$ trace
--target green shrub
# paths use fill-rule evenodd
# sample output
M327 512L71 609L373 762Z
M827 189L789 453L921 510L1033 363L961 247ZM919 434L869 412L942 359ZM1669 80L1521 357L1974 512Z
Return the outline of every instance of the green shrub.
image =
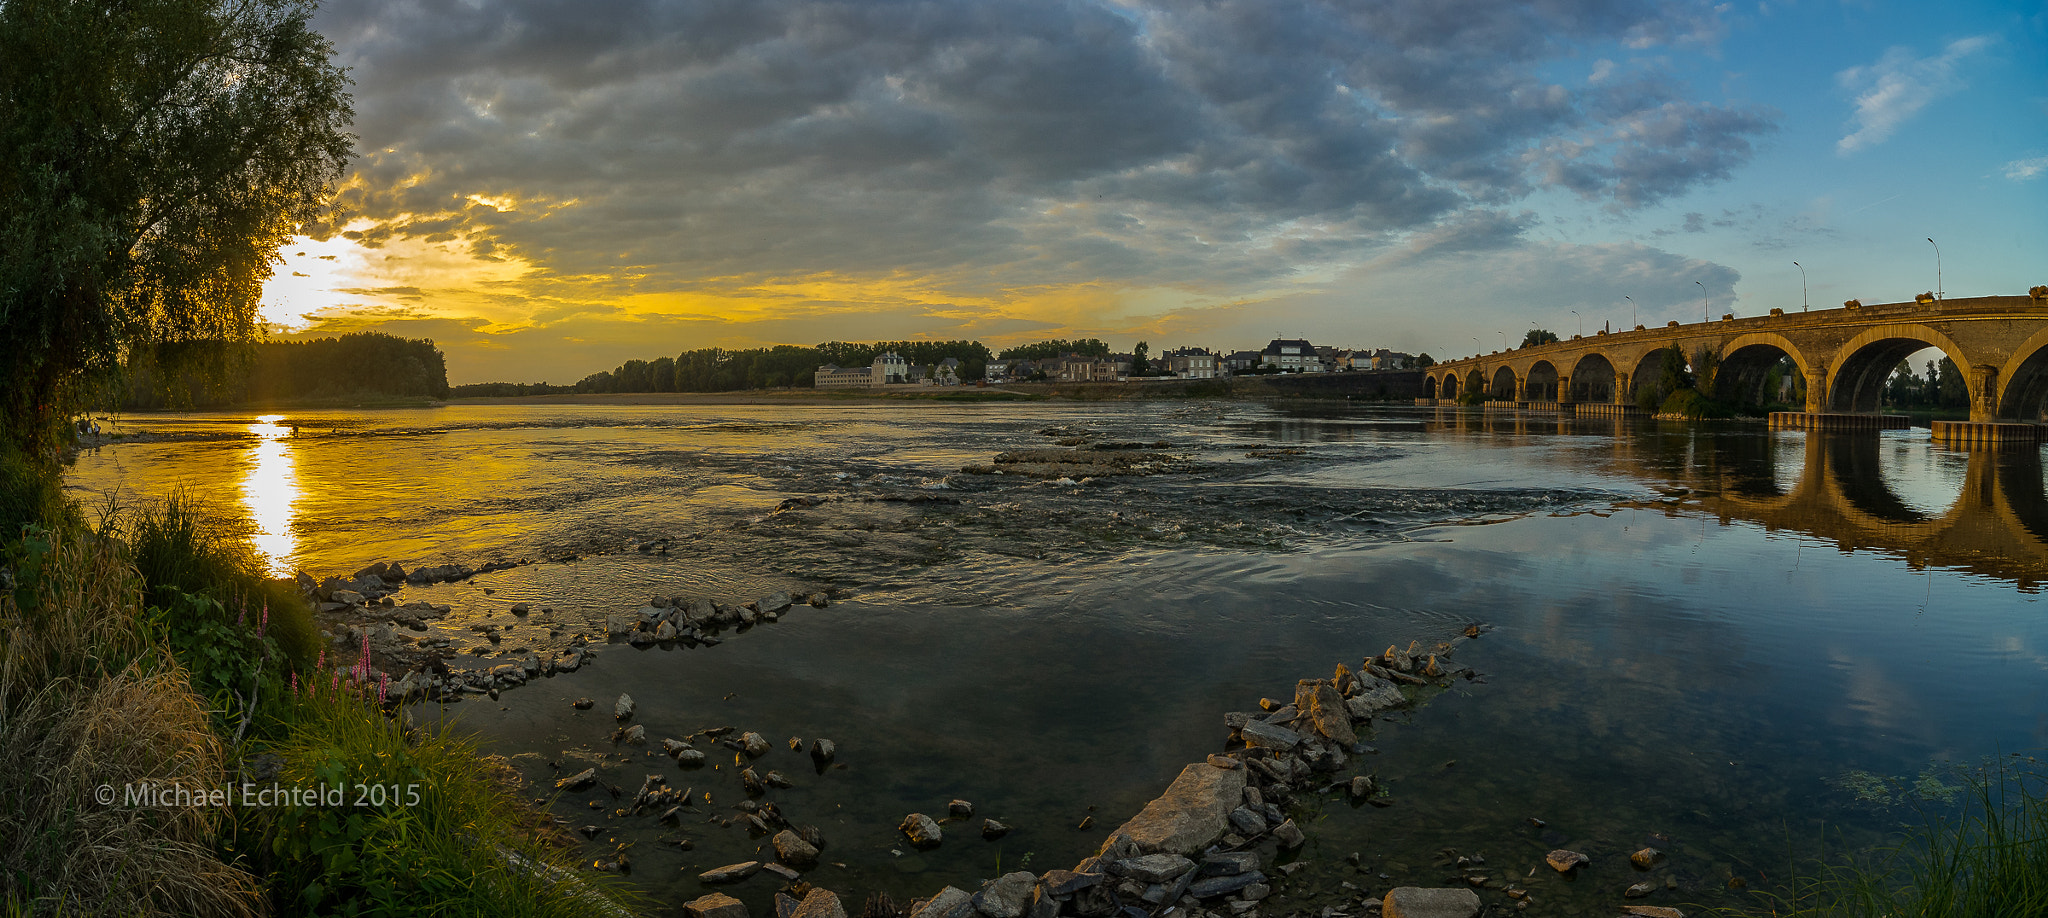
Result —
M290 583L265 578L263 565L248 542L184 495L175 494L164 501L132 511L114 512L103 525L103 530L126 536L136 564L148 587L152 606L193 608L183 596L204 596L216 600L221 609L252 620L267 613L267 635L297 669L309 670L322 643L311 608Z
M272 748L286 760L281 787L344 787L342 805L294 806L260 811L265 844L257 856L267 864L274 906L283 915L583 916L618 913L615 890L578 877L515 823L525 805L496 781L474 748L443 727L408 733L330 672L325 683L316 677L293 694L293 732Z
M1658 413L1663 415L1680 416L1692 419L1727 418L1733 416L1732 412L1725 406L1701 394L1698 390L1688 388L1675 391L1665 400Z

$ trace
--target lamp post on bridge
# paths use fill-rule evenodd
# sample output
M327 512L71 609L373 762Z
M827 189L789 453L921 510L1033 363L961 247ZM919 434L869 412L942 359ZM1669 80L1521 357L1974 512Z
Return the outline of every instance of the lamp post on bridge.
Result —
M1799 267L1802 275L1802 311L1808 311L1807 296L1807 282L1806 273L1802 265L1796 261L1792 263L1796 266L1794 267Z
M1937 256L1937 284L1934 292L1937 300L1943 299L1944 294L1942 287L1941 260L1940 250L1938 246L1932 238L1928 236L1927 240L1934 249Z
M1578 311L1574 309L1570 311L1574 316L1577 323L1577 336L1582 338L1583 332L1583 323L1579 315Z
M1631 329L1640 324L1637 319L1636 307L1631 297L1625 294L1624 299L1629 301L1631 305Z
M1696 281L1696 285L1702 286L1703 308L1703 323L1711 323L1711 312L1707 292L1704 287L1703 282Z

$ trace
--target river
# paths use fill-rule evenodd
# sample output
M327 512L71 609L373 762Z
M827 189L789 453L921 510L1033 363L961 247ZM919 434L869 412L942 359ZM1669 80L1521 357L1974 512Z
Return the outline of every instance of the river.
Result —
M1451 640L1481 676L1375 725L1363 764L1391 791L1385 808L1311 796L1296 815L1310 831L1305 868L1279 884L1270 914L1463 878L1449 858L1480 855L1490 871L1531 888L1544 914L1612 916L1624 885L1669 879L1650 904L1736 905L1783 876L1795 852L1876 844L1913 806L1873 790L2048 745L2048 630L2037 585L2048 578L2048 511L2038 450L1944 450L1919 430L1834 438L1744 425L1586 422L1417 408L1146 402L1140 404L523 406L126 416L116 429L143 437L80 455L67 484L88 507L131 504L182 489L241 521L277 573L348 574L371 563L532 562L460 583L408 588L401 596L454 606L447 624L463 665L492 665L516 645L543 650L659 594L741 602L773 589L834 590L837 600L692 650L605 648L593 667L445 709L538 786L589 764L630 793L649 772L714 799L676 829L592 811L588 792L554 800L557 815L602 827L585 860L630 845L635 883L669 906L704 893L696 872L751 857L766 841L712 821L743 798L730 766L685 773L649 752L611 744L610 699L630 691L653 738L727 724L777 743L765 761L795 782L770 798L829 842L811 882L857 897L883 890L903 900L1011 870L1071 867L1189 763L1223 746L1223 716L1394 644ZM1187 463L1158 476L1053 480L962 473L1000 453L1090 439L1158 443ZM954 822L939 849L912 851L894 828L907 812L943 815L954 797L1016 828L995 843ZM485 645L465 625L504 621L513 602L548 606L566 631ZM1536 867L1557 846L1594 856L1574 883ZM845 767L817 770L785 740L830 737ZM732 891L764 915L774 878L762 874ZM1646 845L1669 857L1646 875L1625 860ZM636 546L670 537L665 556Z

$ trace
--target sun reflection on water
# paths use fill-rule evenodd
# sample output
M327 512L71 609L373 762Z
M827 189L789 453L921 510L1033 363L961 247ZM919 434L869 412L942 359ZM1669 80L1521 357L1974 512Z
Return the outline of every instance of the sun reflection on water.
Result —
M247 509L254 528L252 540L256 549L266 562L269 575L277 577L290 576L293 570L291 560L297 549L293 510L300 495L289 438L293 428L281 423L283 415L264 415L248 428L258 439L251 451L246 475L242 482L242 502Z

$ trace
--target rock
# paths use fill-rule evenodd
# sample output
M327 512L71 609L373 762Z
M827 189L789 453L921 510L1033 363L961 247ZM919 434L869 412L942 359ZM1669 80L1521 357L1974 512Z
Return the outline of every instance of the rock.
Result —
M695 767L703 765L707 757L703 751L690 748L686 748L675 753L674 757L677 764L684 767Z
M836 755L836 745L832 740L814 738L810 746L810 755L814 762L821 765L831 762Z
M974 807L972 803L963 799L954 799L949 802L949 816L956 818L970 818L974 812Z
M847 915L837 895L829 890L814 887L805 896L792 914L790 918L847 918Z
M1357 684L1356 679L1351 670L1344 663L1339 663L1335 670L1331 681L1340 695L1349 696Z
M922 904L913 909L908 918L959 918L973 912L972 897L969 893L951 886L947 886Z
M1064 904L1061 900L1050 893L1043 884L1033 886L1029 902L1026 907L1025 918L1058 918Z
M1067 897L1083 889L1097 885L1102 879L1102 873L1082 872L1054 869L1046 872L1040 879L1041 886L1051 894L1057 897Z
M1242 761L1236 757L1224 755L1210 754L1205 761L1212 766L1224 769L1236 769L1244 767Z
M672 622L664 620L657 627L654 633L654 638L658 641L674 641L678 636L678 631Z
M772 770L762 776L762 782L772 788L788 789L794 785L780 772Z
M1250 905L1271 895L1272 891L1270 884L1262 882L1249 885L1241 893L1242 902L1237 904Z
M1664 859L1664 853L1653 847L1647 847L1630 854L1630 861L1636 868L1646 870L1651 869Z
M899 827L913 846L921 848L933 847L940 844L943 837L939 825L929 817L920 813L912 813L905 817Z
M1195 881L1188 886L1187 893L1198 899L1208 899L1238 891L1265 879L1264 875L1256 871L1241 873L1206 877Z
M492 680L500 685L507 686L520 685L527 681L527 674L522 666L508 663L495 666L490 669L488 673Z
M808 605L815 608L825 608L830 604L830 600L827 594L823 592L812 592L805 600Z
M1247 806L1238 806L1227 815L1232 828L1240 835L1249 838L1264 834L1269 827L1263 814Z
M639 724L634 724L626 727L621 736L621 741L629 744L644 745L646 741L646 732L644 726Z
M800 872L782 864L769 862L762 865L762 870L788 881L798 881L802 876ZM795 901L791 900L790 914L794 913ZM778 893L779 898L788 898ZM782 914L778 908L778 915Z
M1646 897L1656 889L1656 883L1645 881L1631 885L1624 890L1623 895L1627 898L1641 898Z
M681 752L692 748L688 743L671 738L664 738L660 744L664 754L672 757Z
M1590 859L1585 854L1562 849L1557 849L1548 853L1545 860L1553 869L1561 873L1566 873L1584 864L1589 863Z
M1113 862L1109 868L1111 873L1148 883L1164 883L1178 878L1194 867L1194 863L1186 857L1170 853L1157 853Z
M976 911L990 918L1021 918L1037 879L1028 872L1019 871L1003 875L988 885L973 898Z
M1330 680L1300 680L1297 684L1295 705L1300 712L1298 716L1315 732L1343 746L1347 746L1359 741L1352 728L1350 712L1343 697Z
M759 599L756 604L758 611L764 613L780 613L788 609L793 605L789 593L777 591Z
M622 694L617 700L614 707L616 719L623 721L633 716L637 706L629 694Z
M649 646L657 642L657 639L653 633L642 631L637 631L628 636L628 643L632 646L637 648Z
M1395 684L1378 678L1367 677L1360 680L1356 693L1346 700L1346 708L1353 718L1363 720L1380 711L1401 706L1407 702Z
M557 789L573 791L581 790L590 786L596 782L596 773L594 768L590 768L583 771L557 781L555 785Z
M1397 672L1408 673L1413 667L1413 654L1409 651L1404 651L1395 646L1391 645L1379 658L1380 663L1388 668Z
M1376 791L1375 781L1371 775L1358 775L1353 777L1349 783L1349 795L1356 800L1368 799L1374 795Z
M1228 827L1228 815L1241 798L1247 773L1244 769L1220 769L1202 762L1186 766L1162 795L1148 803L1139 813L1112 834L1130 839L1142 851L1189 855L1200 851L1221 837Z
M765 793L766 788L757 773L751 767L743 770L740 776L744 788L749 795L757 796Z
M1240 732L1248 746L1275 749L1285 752L1291 750L1300 743L1301 738L1299 734L1291 730L1261 721L1253 721L1246 724Z
M1207 876L1218 876L1235 875L1257 871L1260 866L1260 857L1256 851L1228 851L1215 853L1206 857L1202 864L1202 873Z
M1685 918L1685 913L1676 908L1644 905L1623 905L1625 914L1642 918Z
M819 854L818 850L793 831L785 829L773 835L771 842L779 861L796 867L805 868L815 865Z
M772 745L759 734L754 732L748 732L743 735L741 740L744 751L750 757L756 758L767 753Z
M1471 889L1400 887L1392 890L1384 897L1382 904L1382 918L1471 918L1478 914L1481 904L1477 895Z
M719 893L713 893L688 901L684 907L687 918L749 918L749 913L745 905L735 898Z
M519 603L511 606L509 610L512 615L519 616L524 616L529 613L530 607L528 603Z
M636 622L633 616L627 613L609 613L606 618L606 628L609 636L621 636L634 632L636 628Z
M1291 849L1300 847L1305 841L1305 835L1292 820L1288 819L1273 828L1272 833L1282 848Z
M714 884L736 883L750 877L759 871L762 862L756 861L745 861L702 872L699 876L702 882Z
M341 589L330 593L330 601L342 604L346 606L352 606L362 604L365 600L364 595L353 590Z

